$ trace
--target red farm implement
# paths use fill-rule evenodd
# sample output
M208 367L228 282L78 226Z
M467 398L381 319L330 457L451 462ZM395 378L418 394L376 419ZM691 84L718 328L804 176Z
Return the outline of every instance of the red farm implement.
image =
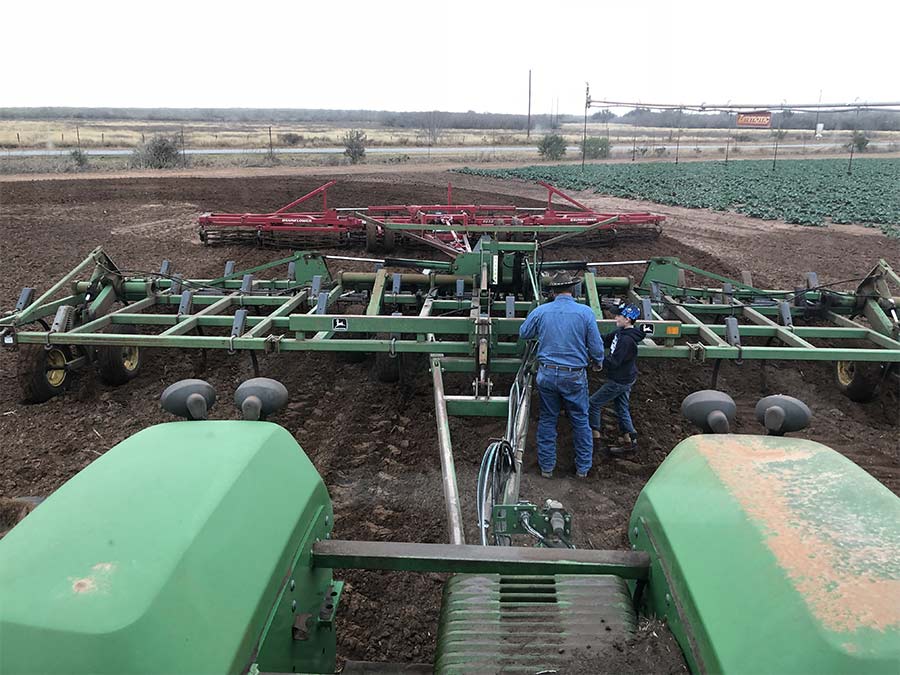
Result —
M548 246L577 236L599 245L610 245L618 238L656 238L666 216L645 212L614 213L594 211L547 183L540 183L548 190L546 207L520 207L512 205L453 204L452 186L448 185L447 204L419 205L415 204L328 208L328 191L337 181L331 181L271 213L206 213L199 217L199 237L206 244L252 243L264 247L304 247L365 246L366 250L390 252L399 244L409 245L422 244L436 248L452 256L470 250L481 235L488 234L495 238L526 241L538 239ZM297 207L318 197L322 197L322 209L318 211L296 211ZM555 195L568 202L562 208L552 203Z

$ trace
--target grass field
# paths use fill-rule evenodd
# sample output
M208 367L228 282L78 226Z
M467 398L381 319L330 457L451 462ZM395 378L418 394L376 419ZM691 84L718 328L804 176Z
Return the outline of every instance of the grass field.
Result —
M158 122L154 121L53 119L49 120L0 120L0 148L12 149L21 148L130 148L155 135L184 136L186 148L264 148L269 146L269 125L264 123L215 122ZM586 130L589 136L609 136L612 144L633 145L652 156L657 146L679 143L683 154L688 155L698 149L702 152L723 152L727 140L733 145L735 136L739 145L750 146L772 144L773 136L770 130L746 129L667 129L591 122ZM328 124L271 124L272 144L276 147L331 147L343 145L342 137L353 125ZM524 130L437 129L437 144L446 146L513 145L534 145L549 130L533 128L530 139ZM432 138L427 130L379 127L364 128L371 146L427 146ZM558 131L571 146L580 143L584 131L582 124L564 123ZM782 143L805 144L816 142L809 131L789 130ZM900 150L900 132L868 132L871 140L886 143L895 143ZM851 131L828 131L823 142L849 143ZM299 137L288 142L289 134Z
M647 200L663 204L737 212L765 219L782 219L790 223L818 225L831 221L837 223L859 223L880 227L890 236L900 236L900 159L855 159L849 175L847 160L781 160L775 165L770 161L713 162L621 164L590 164L582 170L579 166L535 166L515 169L493 170L465 168L462 172L485 176L547 181L562 189L589 190L618 197Z

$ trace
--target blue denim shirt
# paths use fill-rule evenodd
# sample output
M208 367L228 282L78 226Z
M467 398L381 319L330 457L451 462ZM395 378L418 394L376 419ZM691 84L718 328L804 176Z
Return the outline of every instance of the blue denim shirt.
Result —
M520 329L519 334L522 339L538 339L538 359L541 363L575 368L588 366L590 360L601 365L604 357L604 348L593 311L588 306L575 301L571 295L558 295L554 301L539 306L530 312Z

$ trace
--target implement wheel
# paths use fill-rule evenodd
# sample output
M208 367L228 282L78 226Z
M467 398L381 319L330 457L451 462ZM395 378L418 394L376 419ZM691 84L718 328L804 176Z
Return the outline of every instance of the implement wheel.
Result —
M27 403L40 403L45 402L64 391L68 380L68 373L66 369L67 353L63 347L53 347L48 350L42 345L21 345L19 349L18 372L18 378L22 394L22 400Z
M383 248L386 253L392 253L395 248L395 237L396 239L395 231L388 228L383 228Z
M140 347L133 345L126 346L104 346L96 348L96 361L100 380L106 384L116 386L124 384L135 378L139 371L141 363L141 356ZM122 325L115 328L117 332L132 334L137 332L133 326Z
M377 226L371 222L367 222L365 226L366 238L366 243L365 250L370 253L375 253L378 249L378 237Z
M401 364L402 355L398 354L392 357L389 353L383 352L376 352L374 362L374 373L377 381L384 383L395 383L400 380Z
M882 365L878 363L868 362L836 361L835 366L835 379L839 390L851 400L855 402L863 403L872 401L876 396L879 385L882 378Z

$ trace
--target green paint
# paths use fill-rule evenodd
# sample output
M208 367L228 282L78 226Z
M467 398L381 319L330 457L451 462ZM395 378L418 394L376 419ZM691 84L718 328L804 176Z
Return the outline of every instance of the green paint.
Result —
M274 424L262 422L173 422L147 428L111 449L48 498L0 542L0 635L0 670L7 673L242 672L254 661L254 649L262 641L257 661L261 670L333 671L334 635L332 628L314 628L308 641L291 641L292 600L298 601L297 613L317 613L331 580L331 569L311 569L310 546L329 532L332 514L329 496L316 470L288 432ZM294 579L296 588L291 592L287 580Z
M634 547L651 553L650 584L645 596L647 610L667 619L695 672L762 673L895 673L900 662L900 623L897 603L864 595L869 584L882 584L885 593L895 595L900 578L900 500L867 473L835 451L812 441L776 437L723 435L690 437L677 446L642 490L632 515L628 534ZM843 594L835 595L834 588L844 584Z

